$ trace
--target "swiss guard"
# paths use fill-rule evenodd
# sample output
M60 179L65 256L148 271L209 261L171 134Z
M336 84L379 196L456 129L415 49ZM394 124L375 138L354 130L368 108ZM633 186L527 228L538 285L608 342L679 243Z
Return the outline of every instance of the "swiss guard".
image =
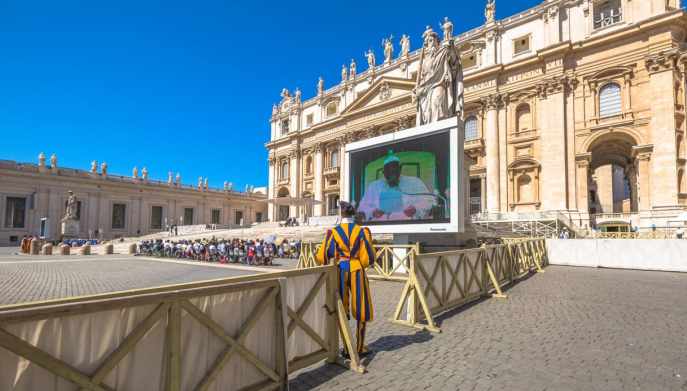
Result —
M338 265L339 273L339 291L347 317L354 316L357 322L357 350L360 357L369 354L368 348L364 343L366 327L366 323L373 320L373 305L369 287L369 283L365 269L374 263L374 251L372 245L372 238L369 229L355 222L356 210L350 203L340 202L341 223L332 230L328 230L325 238L317 253L316 259L319 264L323 265L333 262Z

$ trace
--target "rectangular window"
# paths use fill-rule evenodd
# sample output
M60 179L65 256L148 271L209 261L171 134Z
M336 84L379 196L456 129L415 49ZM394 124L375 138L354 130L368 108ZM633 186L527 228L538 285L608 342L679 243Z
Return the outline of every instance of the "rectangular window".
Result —
M126 213L126 204L113 204L112 211L112 229L125 229Z
M160 206L152 206L151 213L151 228L154 229L161 229L162 227L163 213L163 208Z
M243 223L243 212L241 211L236 211L235 214L235 224L238 225L242 225Z
M281 127L282 135L287 135L285 134L289 133L289 120L283 120L282 123Z
M5 216L5 228L25 228L26 212L26 198L14 197L7 197L6 201Z
M594 4L595 11L594 14L594 28L597 29L613 25L622 21L622 10L620 0L610 0Z
M194 209L192 208L184 208L183 223L183 225L193 225L194 213Z
M218 224L222 223L220 221L221 212L220 209L213 209L212 211L211 224Z
M513 43L513 47L514 55L516 55L530 51L530 37L529 35L514 40Z
M312 114L308 114L306 117L306 126L311 126L314 122L314 115Z

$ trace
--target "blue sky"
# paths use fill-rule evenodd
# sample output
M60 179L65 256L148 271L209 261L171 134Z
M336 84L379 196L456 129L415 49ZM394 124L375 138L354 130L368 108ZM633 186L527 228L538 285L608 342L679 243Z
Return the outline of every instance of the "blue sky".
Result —
M482 24L484 0L363 2L343 1L257 1L173 0L63 1L0 0L0 159L35 162L38 152L57 153L60 166L88 169L92 160L107 161L111 173L130 175L133 167L147 167L152 178L166 179L168 170L181 173L183 182L194 184L199 176L208 177L211 185L219 187L228 179L242 189L245 184L264 185L268 182L265 143L269 137L269 119L272 103L278 101L281 88L301 88L305 99L313 96L318 76L323 75L327 88L339 81L341 65L354 57L364 70L363 52L372 47L381 58L381 39L393 33L397 53L399 37L404 33L410 34L412 49L417 48L421 32L429 23L436 29L444 15L452 19L458 33ZM502 18L538 4L541 0L497 1L497 17Z

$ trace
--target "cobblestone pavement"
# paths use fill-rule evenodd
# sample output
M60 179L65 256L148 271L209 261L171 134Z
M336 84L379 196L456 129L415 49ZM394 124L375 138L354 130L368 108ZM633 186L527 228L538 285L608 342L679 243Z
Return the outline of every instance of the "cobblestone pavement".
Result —
M85 295L104 293L205 280L254 274L260 272L249 270L238 270L233 268L155 261L139 257L123 256L101 256L81 257L77 256L44 258L20 255L0 257L0 305L12 304Z
M401 283L371 282L377 318L368 328L368 343L374 354L365 359L369 373L360 376L337 366L319 366L304 370L291 383L291 390L519 390L533 391L542 390L678 390L687 391L687 274L562 267L550 266L545 271L521 282L507 291L508 300L489 299L439 317L442 333L436 334L418 331L388 323L402 287Z

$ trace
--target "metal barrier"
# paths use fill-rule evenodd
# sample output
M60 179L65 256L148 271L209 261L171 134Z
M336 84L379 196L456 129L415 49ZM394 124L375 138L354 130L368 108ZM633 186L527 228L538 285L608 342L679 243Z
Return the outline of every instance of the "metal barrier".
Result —
M547 263L544 239L536 239L506 245L486 246L477 249L421 254L411 260L408 279L404 287L391 322L436 332L440 331L434 320L434 316L443 312L457 308L492 293L493 297L506 298L501 288L534 271L543 272L542 267Z
M353 347L347 322L337 291L337 273L334 265L308 269L232 278L37 303L0 307L0 389L9 391L32 390L52 391L76 386L82 390L108 391L117 389L188 390L287 389L288 374L323 360L338 362L339 335L353 355L350 368L359 372L364 371Z

